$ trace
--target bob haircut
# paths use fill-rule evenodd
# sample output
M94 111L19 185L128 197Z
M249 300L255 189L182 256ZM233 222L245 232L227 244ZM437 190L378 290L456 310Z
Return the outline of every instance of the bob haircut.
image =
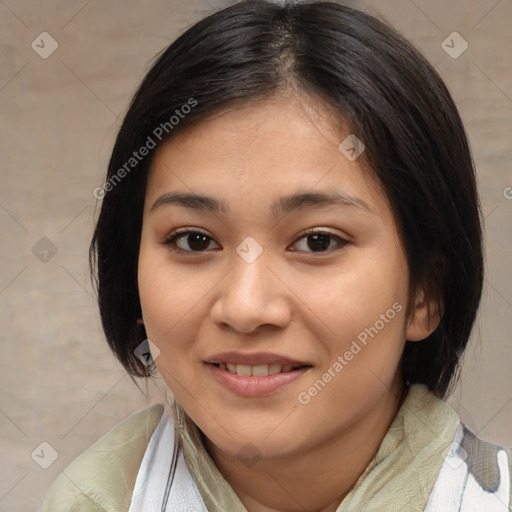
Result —
M132 377L151 377L155 369L144 365L133 352L146 338L145 328L136 320L142 316L137 282L138 260L146 182L155 148L134 162L134 153L152 140L154 148L178 131L223 110L264 100L292 89L321 100L367 148L357 161L376 182L390 202L407 258L410 282L408 315L413 307L416 290L421 286L426 298L442 315L439 326L427 339L415 343L407 340L399 367L404 389L412 382L424 383L437 397L444 398L460 375L460 360L468 342L478 311L483 283L482 212L477 192L475 171L466 133L454 102L442 79L417 49L398 32L373 16L344 5L326 1L273 3L262 0L245 0L217 12L193 25L158 56L136 92L120 127L108 167L101 208L89 250L89 264L98 298L101 321L110 348ZM178 123L171 127L171 115L180 114Z

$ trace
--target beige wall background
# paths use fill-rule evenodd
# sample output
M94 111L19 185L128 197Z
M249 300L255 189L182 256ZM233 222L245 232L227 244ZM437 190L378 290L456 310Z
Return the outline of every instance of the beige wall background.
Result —
M200 18L231 3L212 0L108 0L69 1L0 0L0 228L0 320L1 328L0 389L0 512L34 511L58 473L84 449L125 417L149 404L163 400L162 385L157 381L138 389L114 359L105 343L88 275L87 250L99 204L92 191L102 183L114 136L132 95L154 55ZM445 79L459 107L472 143L485 219L487 274L480 316L465 359L462 380L448 401L472 430L482 438L500 444L512 446L512 283L511 279L512 219L512 30L512 0L378 0L355 4L380 13L418 46ZM463 49L463 39L469 46L458 58L452 58ZM463 38L451 40L448 36L455 31ZM49 57L52 44L59 46Z

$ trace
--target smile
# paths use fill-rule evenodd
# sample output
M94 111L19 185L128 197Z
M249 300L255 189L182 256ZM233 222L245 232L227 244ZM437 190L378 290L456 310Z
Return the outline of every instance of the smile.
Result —
M256 397L268 395L280 390L287 385L297 380L313 366L307 365L295 367L290 365L272 364L261 364L254 366L230 363L205 363L212 377L224 388L237 395L245 397Z

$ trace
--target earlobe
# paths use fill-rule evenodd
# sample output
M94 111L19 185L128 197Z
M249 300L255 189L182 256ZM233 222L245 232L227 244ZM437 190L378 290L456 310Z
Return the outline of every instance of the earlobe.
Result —
M420 290L417 295L416 302L409 318L406 333L406 341L420 341L428 337L438 326L441 320L443 313L443 309L442 304L439 308L434 304L430 304L425 299L423 290Z

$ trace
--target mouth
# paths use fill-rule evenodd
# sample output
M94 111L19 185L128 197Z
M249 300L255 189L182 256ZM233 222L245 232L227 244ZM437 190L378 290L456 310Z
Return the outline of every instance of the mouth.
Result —
M267 397L283 391L295 381L297 381L314 366L308 364L288 365L276 363L251 365L234 363L210 362L205 362L205 365L214 381L227 391L241 397L248 398Z

